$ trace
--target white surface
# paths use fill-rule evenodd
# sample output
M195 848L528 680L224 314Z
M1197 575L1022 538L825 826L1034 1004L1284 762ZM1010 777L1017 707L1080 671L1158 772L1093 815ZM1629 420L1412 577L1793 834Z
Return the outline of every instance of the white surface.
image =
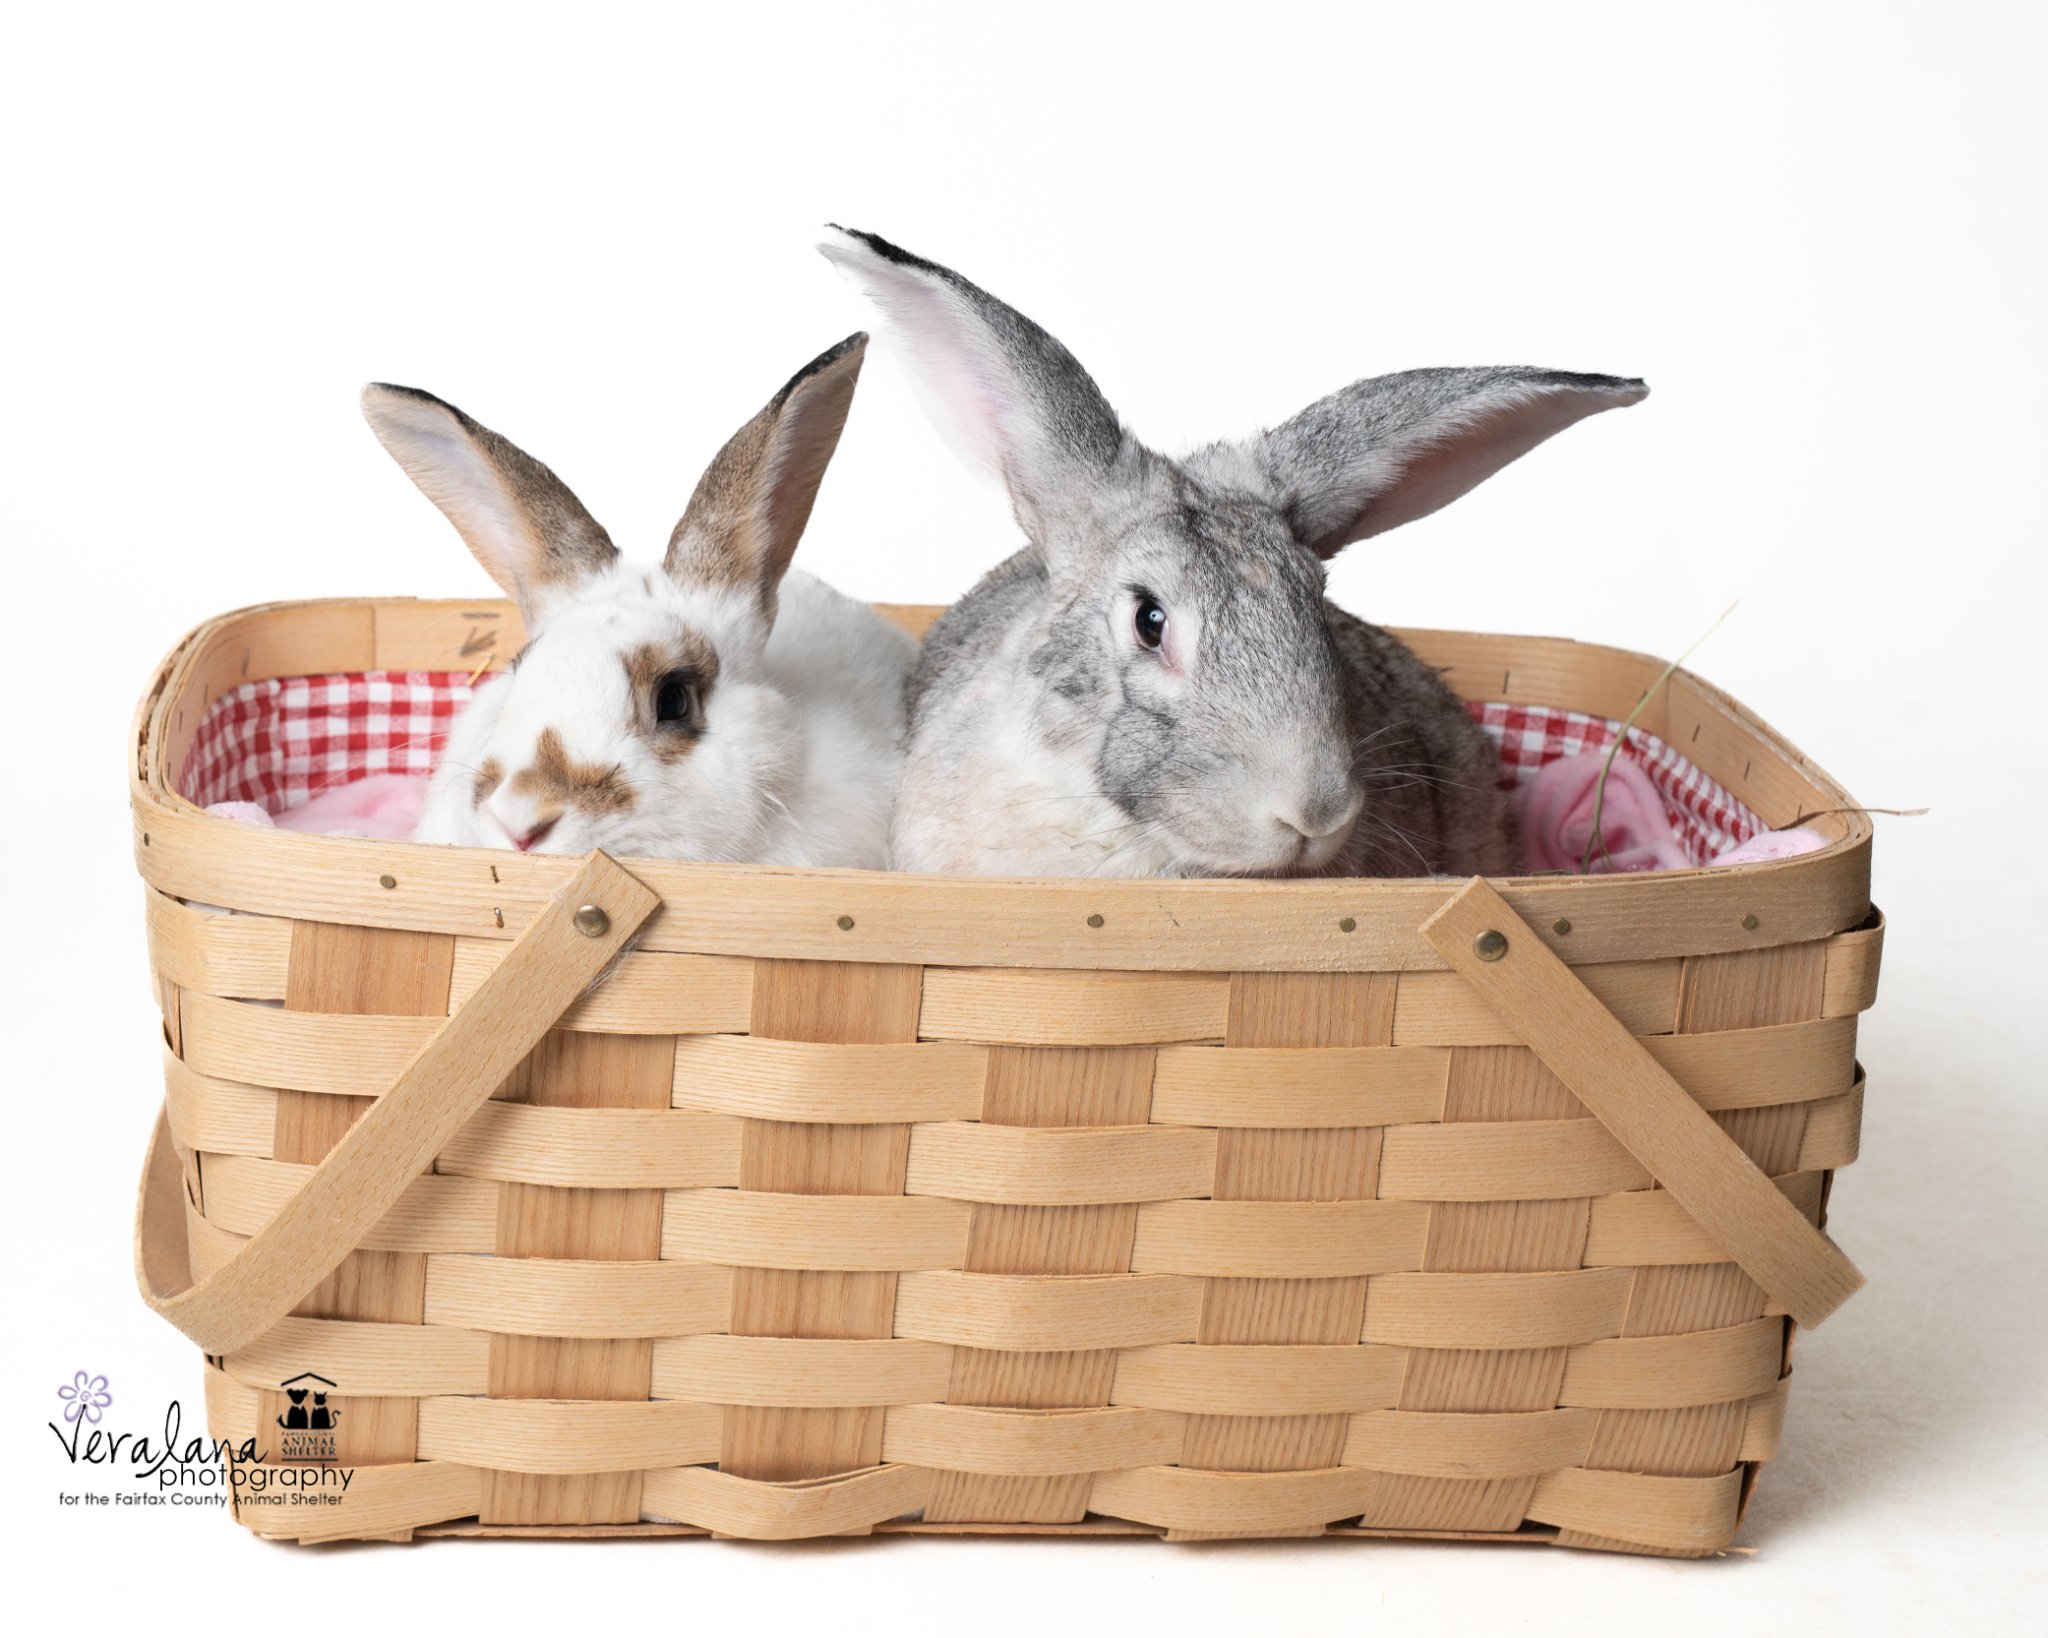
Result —
M1848 1632L2039 1629L2043 1458L2040 1020L2048 929L2038 692L2043 495L2042 14L2022 5L1711 7L1166 8L1147 16L951 4L919 10L716 7L685 23L631 10L355 6L312 13L44 8L9 30L6 452L8 912L1 946L10 1147L4 1514L15 1562L61 1601L171 1631L226 1614L440 1627L496 1614L602 1630L906 1630L906 1622L1087 1631L1369 1628ZM875 229L965 270L1061 334L1136 428L1163 445L1255 427L1360 374L1426 363L1520 361L1646 375L1651 401L1574 430L1440 516L1351 552L1334 577L1348 605L1388 622L1563 633L1672 653L1742 598L1695 665L1781 726L1868 803L1936 810L1879 825L1876 896L1892 918L1881 999L1862 1036L1871 1085L1862 1160L1837 1183L1833 1223L1872 1284L1801 1348L1785 1441L1743 1538L1756 1555L1696 1566L1528 1550L916 1543L801 1548L452 1546L305 1556L253 1543L218 1515L60 1511L51 1390L80 1366L109 1373L128 1407L196 1390L198 1359L132 1296L126 1259L132 1184L160 1084L121 777L128 714L156 656L200 617L265 598L482 591L484 580L358 421L354 388L371 376L438 390L555 464L626 548L653 554L714 447L801 362L867 318L808 243L825 218ZM811 568L869 596L942 601L1010 546L1002 503L957 472L878 349L802 555Z

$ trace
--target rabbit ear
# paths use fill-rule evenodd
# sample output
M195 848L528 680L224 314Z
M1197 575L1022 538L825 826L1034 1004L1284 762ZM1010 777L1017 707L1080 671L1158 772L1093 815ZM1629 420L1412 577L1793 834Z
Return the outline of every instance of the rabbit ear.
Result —
M1050 517L1103 482L1115 466L1127 442L1116 416L1089 375L1066 348L1036 324L947 268L925 261L872 234L833 227L818 249L872 299L902 343L910 373L933 420L969 463L995 475L1005 484L1021 527L1041 547L1057 547L1046 538Z
M619 556L607 533L549 468L451 405L419 389L376 383L362 389L362 411L382 445L447 517L493 580L517 602L530 629L562 591L613 566Z
M1189 458L1188 465L1261 493L1286 515L1300 538L1325 559L1352 542L1394 528L1439 509L1549 437L1591 414L1639 402L1649 391L1641 380L1513 367L1423 369L1362 380L1314 404L1281 426L1239 445L1212 447Z
M806 365L723 447L702 476L670 539L665 559L666 571L682 584L741 592L772 624L777 590L804 532L824 473L834 454L853 398L869 337L857 332Z

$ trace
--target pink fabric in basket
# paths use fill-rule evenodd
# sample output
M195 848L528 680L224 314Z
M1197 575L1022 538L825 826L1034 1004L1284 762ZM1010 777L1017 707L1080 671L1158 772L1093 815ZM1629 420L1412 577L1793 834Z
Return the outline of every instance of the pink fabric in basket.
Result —
M1615 756L1610 767L1605 752L1589 752L1547 763L1519 792L1520 837L1526 869L1534 873L1561 871L1599 874L1685 868L1693 862L1683 851L1656 787L1638 764L1622 755ZM1599 823L1600 845L1592 845L1596 815Z
M1762 862L1789 857L1817 850L1827 844L1827 838L1810 828L1802 826L1773 832L1763 832L1710 861L1715 867Z
M1761 818L1672 746L1637 726L1629 729L1616 761L1639 767L1654 787L1688 865L1704 865L1767 828ZM1546 765L1587 752L1604 752L1622 730L1620 722L1577 712L1517 704L1473 703L1466 707L1496 741L1511 786L1525 786Z
M390 840L410 840L423 810L428 780L426 775L377 773L323 791L305 802L271 815L258 804L239 801L210 804L208 812L244 822L315 834L365 837Z

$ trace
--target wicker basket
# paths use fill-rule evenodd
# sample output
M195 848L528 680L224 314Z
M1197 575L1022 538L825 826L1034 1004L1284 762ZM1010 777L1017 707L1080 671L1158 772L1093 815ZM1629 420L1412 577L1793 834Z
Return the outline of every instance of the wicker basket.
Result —
M143 1184L136 1255L146 1297L204 1348L211 1433L268 1458L233 1477L237 1517L261 1534L302 1540L508 1533L796 1537L884 1530L1259 1536L1462 1536L1698 1556L1726 1545L1782 1423L1793 1323L1818 1324L1860 1281L1820 1229L1831 1171L1855 1158L1861 1105L1855 1016L1873 1002L1882 929L1868 901L1870 829L1840 789L1750 713L1681 671L1642 718L1775 826L1820 809L1827 849L1770 865L1621 878L1260 882L1013 882L547 857L304 836L207 817L173 783L206 708L248 678L461 665L516 622L504 606L393 601L271 605L209 622L172 652L140 709L133 801L169 1087ZM1660 669L1644 657L1554 640L1404 633L1465 695L1626 715ZM282 1384L309 1371L330 1382L330 1413L299 1434Z

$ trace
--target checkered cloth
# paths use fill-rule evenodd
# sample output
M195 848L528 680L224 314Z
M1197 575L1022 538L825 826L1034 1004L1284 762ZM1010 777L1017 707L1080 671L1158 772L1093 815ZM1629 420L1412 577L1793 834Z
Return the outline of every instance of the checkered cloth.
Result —
M197 805L248 800L275 814L321 792L376 772L429 774L456 713L471 695L468 672L378 672L247 682L214 704L197 732L178 783L181 792ZM1620 755L1637 764L1657 788L1682 850L1694 864L1703 864L1767 828L1756 814L1663 740L1632 727ZM1467 708L1500 747L1506 789L1528 782L1539 768L1562 757L1606 750L1620 730L1619 722L1577 712L1499 703L1472 703Z
M178 783L186 798L201 806L227 801L250 801L274 814L372 773L430 774L456 713L470 697L469 672L374 672L246 682L210 707L195 736Z

